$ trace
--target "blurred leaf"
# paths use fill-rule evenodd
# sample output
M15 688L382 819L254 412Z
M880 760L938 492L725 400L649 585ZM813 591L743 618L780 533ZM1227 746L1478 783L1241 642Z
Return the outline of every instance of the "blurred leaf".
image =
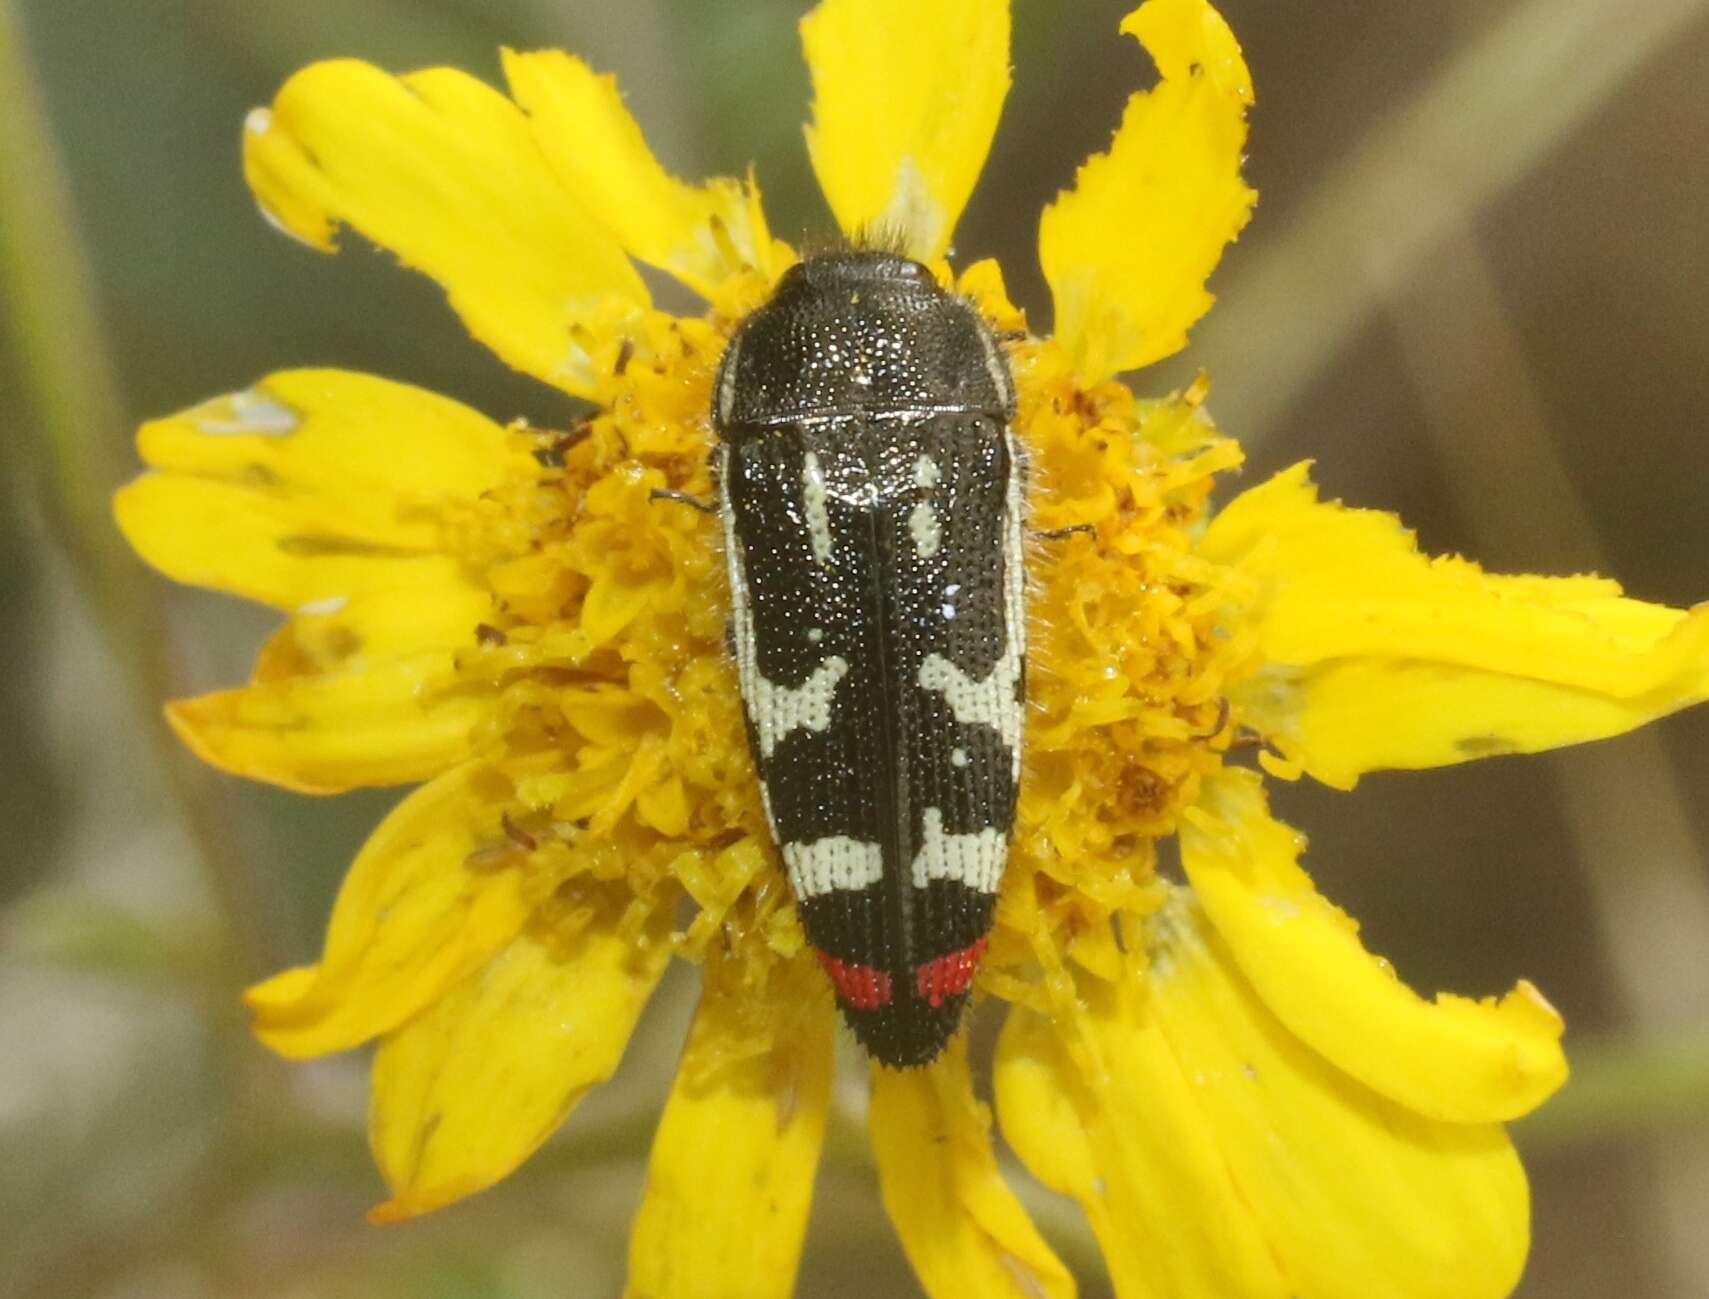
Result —
M1199 329L1191 359L1222 375L1217 391L1219 420L1241 431L1249 448L1274 433L1289 408L1378 307L1389 284L1404 279L1454 224L1466 221L1547 158L1583 122L1610 102L1646 62L1668 47L1709 9L1704 0L1528 0L1489 8L1486 26L1414 94L1385 112L1285 225L1270 232L1243 275L1216 288L1224 303Z
M196 1008L116 983L23 969L10 963L0 978L0 1034L8 1044L0 1079L6 1098L0 1142L6 1153L0 1185L0 1221L5 1223L5 1293L51 1299L93 1293L104 1279L121 1274L198 1220L227 1167L216 1155L227 1108L218 1077L214 1035Z
M7 856L0 866L0 908L37 883L50 868L68 809L63 781L53 768L39 704L44 685L41 659L46 650L41 627L42 581L31 543L36 540L34 530L23 527L24 514L13 490L10 501L0 500L0 608L6 615L0 622L0 660L7 668L0 676L0 734L6 737L0 752L0 824L8 828ZM0 426L16 427L23 418L7 404L0 404ZM0 361L0 392L15 390L7 381L6 366ZM0 447L0 464L9 467L14 457Z
M36 462L41 497L77 567L128 677L133 704L175 784L179 805L197 841L213 894L221 905L237 950L253 960L268 950L254 881L236 855L235 841L209 783L169 735L155 705L172 692L168 637L153 587L136 581L137 561L126 551L111 520L109 500L119 475L107 448L127 423L110 366L92 270L80 241L79 223L20 28L9 0L0 0L0 158L0 302L23 380L20 397L31 413L24 445Z
M56 966L68 970L101 975L131 983L159 983L207 976L217 967L220 944L216 932L195 933L177 929L169 931L102 897L65 889L39 891L13 908L8 918L9 957L16 960Z
M1572 1051L1573 1075L1557 1097L1516 1126L1516 1136L1523 1145L1538 1149L1617 1141L1637 1133L1658 1131L1671 1127L1709 1127L1709 1031L1658 1040L1599 1041L1577 1045Z

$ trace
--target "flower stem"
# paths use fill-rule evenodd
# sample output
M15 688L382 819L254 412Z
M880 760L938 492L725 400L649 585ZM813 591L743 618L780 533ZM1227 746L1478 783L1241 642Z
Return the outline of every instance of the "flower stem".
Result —
M1709 0L1525 0L1493 20L1406 103L1376 122L1342 164L1307 197L1287 226L1266 235L1244 275L1218 285L1219 307L1196 332L1193 359L1216 372L1218 421L1239 430L1250 448L1272 433L1297 398L1387 297L1391 282L1406 279L1446 231L1460 225L1530 172L1645 64L1709 9Z
M74 206L29 61L21 26L10 0L0 0L0 193L0 313L22 382L14 395L25 434L9 448L26 459L56 533L70 554L120 664L129 670L130 693L197 845L213 893L245 965L271 960L254 881L239 859L235 836L212 786L173 740L157 708L174 680L162 609L120 541L109 510L117 448L127 424L97 309L94 277L80 241Z
M1539 1149L1618 1139L1633 1134L1682 1125L1701 1125L1709 1120L1709 1031L1662 1041L1613 1041L1577 1046L1573 1052L1573 1076L1565 1090L1517 1127L1517 1136L1525 1145Z
M1446 480L1481 554L1547 558L1567 569L1606 570L1594 518L1563 461L1519 333L1503 308L1493 269L1471 224L1450 223L1443 232L1437 273L1392 296L1389 312ZM1709 884L1701 871L1702 847L1692 821L1688 788L1654 730L1623 737L1616 748L1563 749L1545 760L1558 786L1557 804L1571 838L1615 991L1635 1032L1649 1042L1697 1032L1709 1019L1709 975L1700 956L1709 944ZM1709 1284L1709 1262L1699 1249L1697 1177L1687 1150L1656 1148L1628 1193L1657 1226L1655 1253L1685 1293L1702 1293ZM1658 1098L1692 1085L1691 1052L1676 1060L1658 1059L1646 1049L1646 1061L1635 1070L1610 1057L1575 1064L1575 1080L1545 1110L1552 1120L1578 1112L1581 1137L1595 1137L1628 1106L1628 1121L1641 1120ZM1488 437L1491 394L1500 394L1500 437ZM1498 485L1525 483L1519 494Z

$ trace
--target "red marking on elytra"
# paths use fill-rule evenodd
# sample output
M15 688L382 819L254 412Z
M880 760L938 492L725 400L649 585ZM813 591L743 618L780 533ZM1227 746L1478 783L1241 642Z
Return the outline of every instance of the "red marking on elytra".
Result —
M972 944L962 949L940 956L916 967L916 985L919 996L935 1008L946 1000L965 991L971 983L978 964L986 949L988 938L983 936Z
M876 1009L888 1003L892 995L892 983L889 975L872 967L844 962L821 951L814 953L829 977L840 1000L853 1009L864 1010Z

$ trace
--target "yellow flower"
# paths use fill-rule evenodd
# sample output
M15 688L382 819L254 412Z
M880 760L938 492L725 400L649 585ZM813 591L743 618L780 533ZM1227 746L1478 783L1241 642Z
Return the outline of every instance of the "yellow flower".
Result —
M556 431L496 423L452 401L368 375L291 371L142 428L147 473L118 495L118 520L137 550L170 577L263 601L288 615L244 687L172 704L172 724L209 763L306 792L425 781L386 818L350 868L318 964L284 972L249 991L259 1038L285 1056L309 1057L376 1040L371 1130L393 1220L442 1206L504 1178L616 1067L637 1017L673 955L701 965L703 995L657 1135L629 1252L632 1296L762 1297L791 1291L828 1109L835 1017L766 832L723 638L727 602L713 521L650 497L655 488L707 494L711 375L730 333L796 257L769 233L752 178L685 184L659 167L610 81L562 53L505 54L510 98L451 69L397 77L345 60L304 69L246 123L245 171L268 218L323 250L347 225L438 280L473 334L508 362L596 408ZM1080 1202L1122 1296L1481 1298L1512 1289L1528 1248L1527 1183L1501 1124L1539 1105L1565 1078L1558 1016L1528 983L1486 1002L1411 993L1299 868L1301 838L1269 816L1256 773L1226 761L1255 740L1265 770L1349 788L1368 770L1430 766L1611 736L1709 695L1709 615L1636 602L1600 578L1492 577L1465 560L1425 558L1395 518L1319 501L1301 465L1206 511L1214 480L1242 458L1204 414L1204 387L1144 400L1111 377L1176 351L1211 301L1203 284L1256 198L1238 173L1252 89L1234 36L1205 0L1147 0L1125 20L1161 74L1039 225L1057 337L1032 337L991 262L951 272L945 251L991 141L1008 83L1009 15L1003 0L825 0L802 24L814 89L810 158L843 230L886 229L982 311L1011 348L1039 527L1089 526L1032 554L1030 714L1020 812L979 995L1010 1004L995 1056L993 1098L1005 1139L1036 1178ZM1074 1285L1005 1181L961 1039L926 1070L873 1072L870 1123L883 1196L924 1287L933 1295L1067 1296ZM653 308L636 261L667 271L706 299L705 315L677 318ZM1178 831L1185 884L1158 876L1154 844Z

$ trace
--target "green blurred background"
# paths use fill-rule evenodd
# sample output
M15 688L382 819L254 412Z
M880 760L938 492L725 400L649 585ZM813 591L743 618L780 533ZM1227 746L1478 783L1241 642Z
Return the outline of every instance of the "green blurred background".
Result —
M794 27L807 0L294 0L0 0L0 600L0 818L0 1296L532 1296L615 1294L648 1136L693 999L692 977L676 976L644 1023L624 1070L519 1177L463 1206L401 1228L368 1228L361 1213L381 1193L363 1142L364 1063L356 1057L285 1067L248 1040L234 998L244 980L312 953L343 865L392 795L309 800L194 771L160 740L158 700L239 681L271 618L234 602L168 588L116 549L104 495L134 470L133 425L290 365L331 364L424 383L498 415L561 421L560 401L467 342L436 289L365 246L321 258L267 228L240 181L239 124L297 66L324 55L360 55L395 71L443 61L497 80L497 46L563 45L616 72L666 164L690 177L757 166L776 231L790 240L830 230L799 143L807 89ZM1251 451L1247 482L1311 455L1327 494L1400 511L1432 550L1468 552L1503 570L1609 572L1637 595L1682 605L1709 595L1709 0L1331 0L1311 5L1224 0L1257 79L1250 174L1263 196L1255 221L1212 282L1221 300L1189 350L1139 385L1161 389L1206 366L1213 412ZM1517 1130L1534 1178L1536 1245L1523 1296L1701 1299L1709 1288L1709 710L1583 752L1368 779L1349 797L1304 785L1278 791L1280 812L1312 834L1311 868L1415 984L1488 994L1531 976L1567 1014L1577 1075L1559 1099ZM1038 328L1049 314L1031 246L1038 208L1109 135L1126 92L1149 75L1135 45L1115 36L1122 0L1016 0L1015 82L989 169L960 229L959 256L999 255ZM799 1289L804 1297L915 1294L853 1129L831 1139ZM1072 1216L1055 1210L1045 1226L1098 1296L1095 1255ZM858 1113L859 1073L840 1094Z

